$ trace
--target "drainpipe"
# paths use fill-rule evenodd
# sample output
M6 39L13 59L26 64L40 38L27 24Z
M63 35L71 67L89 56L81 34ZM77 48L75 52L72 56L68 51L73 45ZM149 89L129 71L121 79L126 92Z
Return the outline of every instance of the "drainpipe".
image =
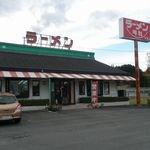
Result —
M91 103L92 101L92 91L93 93L92 88L92 81L94 80L91 80Z
M48 95L49 101L49 105L51 105L51 79L49 77L48 82Z

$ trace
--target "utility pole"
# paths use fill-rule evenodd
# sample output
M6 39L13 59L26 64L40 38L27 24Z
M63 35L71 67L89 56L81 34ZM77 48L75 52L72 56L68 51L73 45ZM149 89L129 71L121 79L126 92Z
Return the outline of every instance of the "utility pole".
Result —
M140 100L141 102L140 97L140 77L139 68L138 53L138 42L136 41L134 41L134 47L135 61L135 67L136 81L136 99L137 105L140 105Z
M150 53L147 53L147 68L150 68Z

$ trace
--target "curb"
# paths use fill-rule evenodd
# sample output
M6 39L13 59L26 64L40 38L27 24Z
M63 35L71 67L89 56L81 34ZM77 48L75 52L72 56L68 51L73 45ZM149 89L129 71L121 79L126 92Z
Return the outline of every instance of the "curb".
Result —
M102 102L101 105L105 107L106 105L106 107L109 106L115 106L113 107L118 106L129 106L129 101L124 101L126 102Z
M117 103L119 102L115 102L111 103L102 103L102 107L99 108L115 107L130 107L129 102L125 102ZM25 112L32 111L36 111L47 110L47 106L22 106L22 111ZM88 108L88 105L86 104L75 104L77 105L64 106L63 105L62 110L68 110L83 109Z
M45 110L46 108L46 106L23 106L22 109L23 112L32 111Z

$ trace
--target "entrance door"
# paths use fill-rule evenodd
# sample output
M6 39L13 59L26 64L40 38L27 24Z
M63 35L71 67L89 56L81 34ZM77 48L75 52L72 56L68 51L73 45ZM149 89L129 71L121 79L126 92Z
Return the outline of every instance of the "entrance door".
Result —
M61 88L60 86L61 92L62 104L71 104L71 94L70 81L61 81Z
M55 93L55 99L57 99L59 103L64 104L62 105L66 105L74 103L74 92L72 92L74 89L74 87L72 83L75 83L71 81L73 80L66 80L58 79L54 81Z

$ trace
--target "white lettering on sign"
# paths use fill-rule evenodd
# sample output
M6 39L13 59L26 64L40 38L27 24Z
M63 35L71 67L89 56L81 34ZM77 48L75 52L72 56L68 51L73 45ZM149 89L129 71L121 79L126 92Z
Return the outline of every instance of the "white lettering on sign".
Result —
M133 22L132 20L126 19L126 20L125 24L126 22L128 32L132 34L134 36L138 38L141 37L141 38L145 36L146 36L146 35L148 31L149 26L146 24L142 22Z
M94 101L98 102L98 92L97 94L98 90L98 82L96 81L92 81L92 101Z
M131 19L125 18L120 18L119 23L119 34L120 38L126 39L139 41L146 42L150 42L150 24L148 23L143 22Z

